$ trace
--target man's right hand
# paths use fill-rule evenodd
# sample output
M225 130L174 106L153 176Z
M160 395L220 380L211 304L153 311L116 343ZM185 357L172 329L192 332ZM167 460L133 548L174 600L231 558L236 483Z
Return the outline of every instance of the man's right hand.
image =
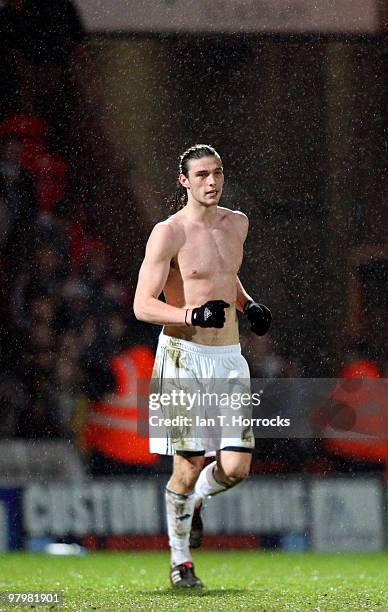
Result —
M222 300L212 300L199 307L192 310L191 322L193 326L197 326L205 328L223 328L225 321L225 309L231 305Z

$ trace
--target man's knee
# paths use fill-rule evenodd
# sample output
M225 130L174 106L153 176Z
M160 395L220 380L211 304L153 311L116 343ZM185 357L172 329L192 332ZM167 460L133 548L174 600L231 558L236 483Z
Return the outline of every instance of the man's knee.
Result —
M236 466L238 467L226 467L221 470L222 481L227 487L232 487L236 485L246 479L249 474L249 468L242 467Z
M187 491L191 491L194 487L202 468L202 462L195 462L181 458L178 458L174 463L174 467L173 471L172 478L175 482L179 482L179 485Z
M218 457L217 468L217 473L215 473L215 478L227 487L232 487L239 483L248 477L250 471L251 459L251 455L245 454L239 457L222 454Z
M198 478L201 470L194 466L190 466L183 470L180 470L178 474L175 474L176 477L178 477L181 483L186 489L191 490L193 489Z

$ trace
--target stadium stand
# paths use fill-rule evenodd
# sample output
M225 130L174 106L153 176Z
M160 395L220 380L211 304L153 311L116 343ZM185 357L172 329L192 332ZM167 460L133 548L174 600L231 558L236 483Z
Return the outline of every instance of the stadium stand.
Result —
M85 433L85 424L97 405L116 389L113 361L140 344L152 352L155 346L155 335L149 326L143 327L130 316L130 298L125 283L113 270L114 248L85 228L86 213L78 191L73 189L76 179L73 162L68 158L74 88L71 79L72 55L84 52L85 42L82 24L70 2L53 2L42 11L36 10L36 26L25 31L25 18L33 14L39 3L31 0L3 2L0 8L0 70L8 78L0 79L4 101L0 113L0 252L2 290L2 321L0 330L2 375L0 381L3 396L1 438L38 438L71 440L90 463L90 471L100 473L125 470L128 463L109 454L101 456L101 446ZM253 471L257 473L275 473L302 470L326 474L339 466L326 445L305 440L260 440ZM296 377L305 375L306 364L277 353L269 335L263 339L249 339L250 348L245 350L254 377ZM248 342L243 333L241 343Z

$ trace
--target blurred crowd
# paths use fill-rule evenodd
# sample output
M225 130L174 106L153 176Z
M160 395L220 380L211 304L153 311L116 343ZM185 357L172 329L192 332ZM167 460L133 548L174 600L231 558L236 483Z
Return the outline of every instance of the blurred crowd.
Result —
M153 349L155 342L155 330L137 322L131 312L131 297L125 282L117 273L112 248L86 228L85 203L78 195L83 190L72 188L76 182L74 166L69 163L68 143L72 140L71 118L76 96L73 68L74 58L85 52L86 44L83 26L72 0L54 0L48 4L32 0L6 0L0 3L0 158L0 278L1 284L0 365L0 437L48 438L59 437L75 441L82 450L84 423L91 405L114 390L117 383L112 372L111 357L140 341Z
M36 191L36 179L22 166L23 139L14 133L1 136L0 163L0 190L1 256L3 287L8 304L3 304L2 331L2 389L12 406L12 417L2 419L3 435L30 437L62 436L73 438L88 402L100 397L114 386L108 365L110 357L135 341L140 327L130 315L130 297L123 282L114 274L109 246L82 231L79 212L67 199L52 202L51 211L43 210ZM2 404L2 412L9 413L9 407Z

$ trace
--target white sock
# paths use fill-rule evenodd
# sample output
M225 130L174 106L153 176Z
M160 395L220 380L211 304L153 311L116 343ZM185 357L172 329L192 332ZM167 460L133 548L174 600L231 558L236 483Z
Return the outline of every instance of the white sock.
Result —
M195 497L195 501L203 500L206 497L215 495L227 489L225 485L218 483L215 479L213 473L215 467L217 463L216 460L205 467L201 472L197 480L194 491Z
M195 502L195 498L194 491L186 495L176 493L166 488L165 496L168 533L171 552L171 567L193 560L189 548L189 539Z

